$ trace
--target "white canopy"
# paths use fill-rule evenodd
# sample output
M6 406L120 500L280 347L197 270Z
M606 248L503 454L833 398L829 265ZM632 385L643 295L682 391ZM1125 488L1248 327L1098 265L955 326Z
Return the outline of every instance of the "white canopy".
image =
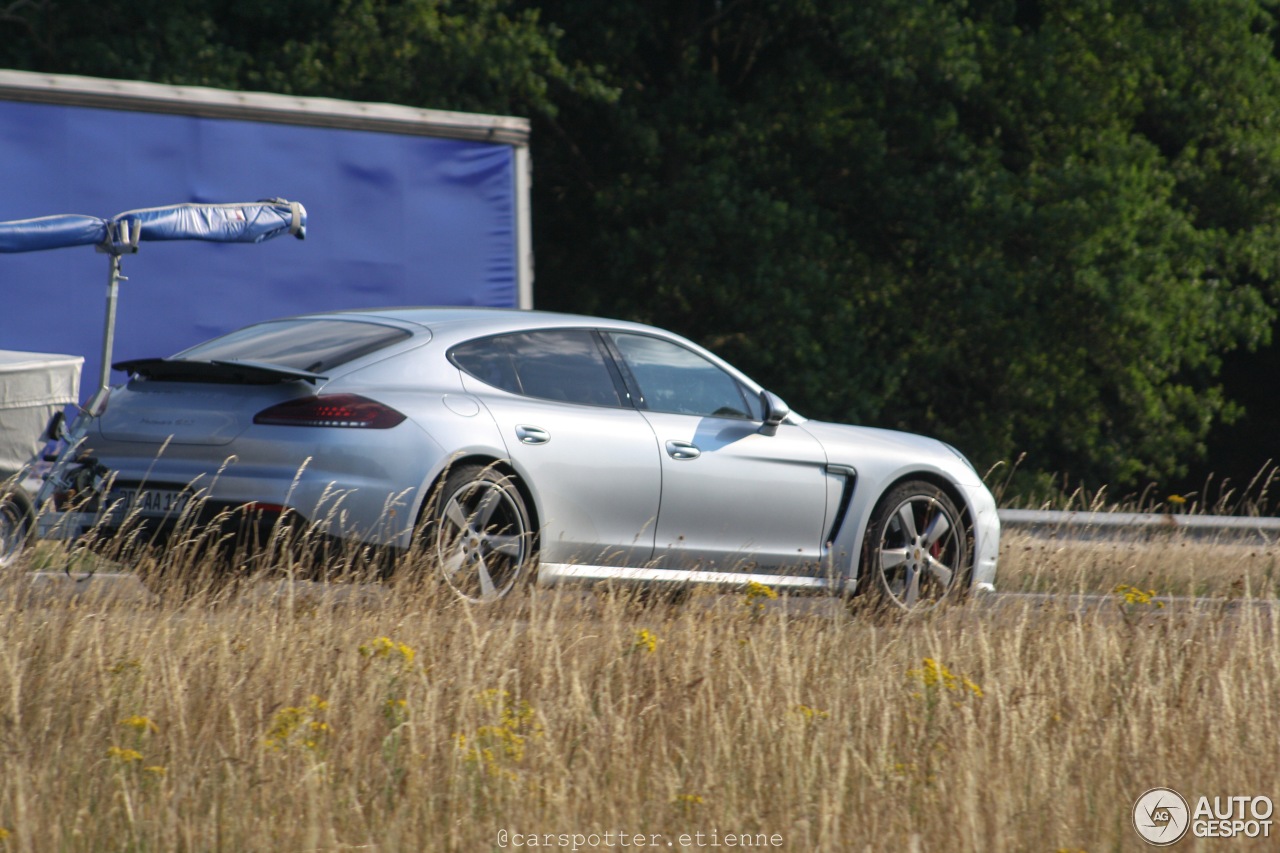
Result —
M0 350L0 481L11 477L32 461L43 445L42 434L53 414L66 406L78 403L80 374L85 359L79 356Z

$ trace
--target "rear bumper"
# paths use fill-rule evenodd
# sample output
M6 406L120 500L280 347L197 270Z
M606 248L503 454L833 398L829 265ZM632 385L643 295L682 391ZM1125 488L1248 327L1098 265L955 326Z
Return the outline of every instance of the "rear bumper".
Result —
M242 560L303 566L318 579L336 568L345 572L362 560L366 566L371 555L396 553L393 548L368 548L364 541L335 538L292 511L261 506L206 502L176 517L132 516L122 521L108 513L84 512L47 512L39 519L38 530L42 539L79 540L106 559L129 561L148 549L166 547L170 553L198 559L211 555L240 564Z
M89 536L104 540L119 539L122 534L140 544L163 544L178 536L193 539L244 541L265 544L292 514L281 510L252 505L211 502L200 502L188 511L170 516L160 515L126 514L122 511L45 511L37 518L37 535L44 539L67 541Z

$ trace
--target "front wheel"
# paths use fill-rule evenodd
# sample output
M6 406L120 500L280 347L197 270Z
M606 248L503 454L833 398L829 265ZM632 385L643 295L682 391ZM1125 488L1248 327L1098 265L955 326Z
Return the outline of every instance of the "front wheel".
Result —
M907 481L893 488L879 502L869 524L863 550L861 591L875 603L912 611L932 608L961 590L969 569L969 539L960 513L949 496L934 484L924 481Z
M505 598L531 571L535 552L534 533L525 501L509 475L490 467L467 465L454 470L447 476L428 510L428 523L423 531L425 548L434 559L445 582L464 599L481 602Z

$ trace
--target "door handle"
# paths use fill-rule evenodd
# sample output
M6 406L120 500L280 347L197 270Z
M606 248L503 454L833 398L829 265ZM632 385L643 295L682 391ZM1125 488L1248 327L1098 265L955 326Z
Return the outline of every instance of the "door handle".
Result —
M669 440L665 443L666 451L670 457L677 460L690 460L698 458L701 452L698 447L689 442L676 440Z
M550 434L545 430L534 425L516 425L515 432L517 437L521 443L528 445L536 445L545 444L550 441Z

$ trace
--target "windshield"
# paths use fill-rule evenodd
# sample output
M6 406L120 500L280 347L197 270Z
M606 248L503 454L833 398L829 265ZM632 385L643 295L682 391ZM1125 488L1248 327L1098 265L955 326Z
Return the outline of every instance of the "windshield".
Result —
M203 343L179 353L173 358L189 360L232 360L266 363L314 373L320 373L405 339L411 335L410 331L370 322L327 319L290 319L258 324Z

